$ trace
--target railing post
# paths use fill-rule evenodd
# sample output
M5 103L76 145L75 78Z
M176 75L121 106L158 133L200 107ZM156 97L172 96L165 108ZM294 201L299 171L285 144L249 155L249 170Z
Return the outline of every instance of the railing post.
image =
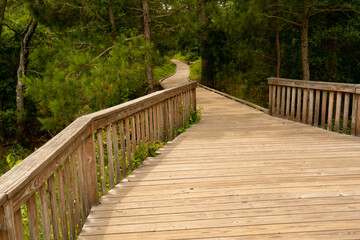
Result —
M195 111L196 111L196 103L197 105L196 96L196 88L192 89L192 97L191 95L192 101L192 110Z
M356 85L355 88L355 92L353 96L354 98L353 105L354 103L353 110L354 112L352 113L353 117L353 121L355 124L355 132L354 130L355 136L360 136L360 109L359 105L360 101L360 85Z
M11 199L4 204L5 228L5 230L3 234L0 234L1 237L5 237L5 240L7 239L10 240L19 240L21 239L17 239L17 237L15 229L15 224L13 207L13 203Z
M95 148L95 140L93 132L91 132L91 135L85 140L84 147L84 155L87 183L88 181L87 187L88 185L88 194L89 206L96 205L99 203L99 196L98 192L97 175L96 157Z

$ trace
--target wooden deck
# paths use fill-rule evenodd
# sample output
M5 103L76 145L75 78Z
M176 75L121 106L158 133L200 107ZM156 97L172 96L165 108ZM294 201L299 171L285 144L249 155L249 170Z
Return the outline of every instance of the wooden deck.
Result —
M360 239L360 138L326 131L318 128L273 117L204 89L197 88L197 105L203 107L202 113L203 119L173 141L164 146L159 156L149 159L122 182L102 198L99 206L93 207L79 238L92 240L109 239L308 239ZM186 81L183 76L176 75L164 81L166 83ZM179 63L179 69L187 70L186 66Z

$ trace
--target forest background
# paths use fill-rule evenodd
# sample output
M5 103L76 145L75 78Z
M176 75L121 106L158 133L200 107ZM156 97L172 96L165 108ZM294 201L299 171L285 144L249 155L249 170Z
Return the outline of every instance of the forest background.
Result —
M158 80L174 72L176 67L169 60L175 58L192 63L190 78L209 86L266 107L268 96L267 77L271 76L309 80L354 83L359 83L360 65L360 1L355 0L213 0L5 0L0 0L0 175L8 170L65 127L77 117L133 99L159 89Z

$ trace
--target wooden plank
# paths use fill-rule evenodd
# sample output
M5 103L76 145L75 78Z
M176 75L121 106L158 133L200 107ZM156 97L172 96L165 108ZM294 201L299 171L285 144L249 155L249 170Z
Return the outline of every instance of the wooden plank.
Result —
M72 240L76 239L75 224L74 216L73 201L74 203L72 185L70 173L70 168L69 157L64 163L64 176L66 191L66 207L68 215L69 226L70 238ZM41 193L45 196L43 200L42 198L42 203L40 200L40 205L41 209L47 209L47 214L44 210L44 213L45 217L49 218L48 205L47 206L46 195L46 190L44 185L44 189L40 189L40 198L38 199L41 199ZM49 231L49 235L45 234L46 229L45 231L44 224L43 225L44 236L48 236L50 237L45 239L50 239L51 237L51 231ZM50 230L50 218L49 221L49 229L47 230ZM43 215L41 219L44 219ZM45 221L43 220L42 220L43 223Z
M295 120L295 112L296 96L296 88L293 87L292 89L291 104L291 118L289 119L294 120Z
M162 131L161 118L162 120L160 113L160 103L156 105L157 122L158 136L158 140L161 141L163 140Z
M170 130L169 139L171 142L174 138L174 115L173 100L171 97L169 100L168 98L169 112L169 128Z
M339 132L340 128L340 119L342 103L342 94L341 92L337 92L336 97L336 104L335 121L335 132Z
M276 105L275 116L279 117L280 115L281 99L281 86L277 86L277 92L276 101Z
M101 188L101 194L103 197L106 193L107 192L106 187L106 178L105 167L104 156L103 137L103 133L102 128L101 128L97 130L97 137L98 147L98 151L99 159L98 157L99 171L99 176Z
M127 160L129 165L129 169L132 170L133 168L131 156L131 143L130 134L129 121L129 117L128 117L126 118L125 119L125 126L126 140L126 144ZM144 120L147 122L149 122L146 119Z
M316 90L315 108L314 119L314 126L318 126L319 124L320 108L320 92L321 94L320 90Z
M108 168L109 186L111 190L114 186L115 185L114 180L114 176L113 151L113 146L111 130L111 126L109 125L105 126L106 138L107 153L108 159Z
M352 106L351 123L351 135L356 135L356 128L357 116L356 114L358 110L357 111L358 107L358 99L356 95L354 94L353 93L352 100Z
M192 94L192 110L195 111L196 111L197 102L196 97L196 88L195 88L191 90Z
M122 176L124 179L127 175L126 160L126 153L124 131L124 122L121 118L121 120L119 120L119 128L120 138L121 154L122 172Z
M88 207L87 211L90 212L92 204L93 205L97 205L99 202L99 194L97 176L96 156L95 147L95 137L93 132L85 141L84 144L85 172L86 175L85 175L87 183L88 189L87 188L88 199L89 201L87 207Z
M290 119L290 111L291 95L291 87L287 87L286 94L286 119Z
M154 128L153 113L153 107L150 107L149 110L149 134L150 142L154 142Z
M145 141L147 145L150 143L150 137L149 132L150 134L149 118L149 110L148 108L144 110L145 114L145 137L146 141Z
M85 174L84 151L84 147L82 143L77 150L76 154L78 162L78 170L79 188L80 196L81 210L81 214L82 224L84 224L88 214L88 204L89 202L87 192L87 188L88 188Z
M69 239L68 232L67 217L66 213L66 209L65 194L64 183L62 167L59 167L56 173L57 190L58 196L60 218L62 237L65 239Z
M303 95L302 112L302 122L306 124L307 122L308 106L309 90L310 89L303 89Z
M314 90L310 89L309 92L309 101L308 112L307 117L308 115L307 124L308 124L312 125L313 123L313 117L314 113L313 115L314 109Z
M326 91L322 91L322 99L321 116L321 127L324 128L325 126L326 121L327 105L327 95L328 95Z
M30 239L34 240L39 239L40 239L39 228L37 216L37 212L36 201L35 195L31 195L33 196L29 198L26 203L27 209L27 214L29 226Z
M299 88L297 90L297 103L296 110L297 108L296 115L296 121L300 122L301 120L301 111L302 107L301 109L302 95L302 90L303 89Z
M273 104L272 97L273 85L269 84L268 86L269 90L268 96L269 94L269 101L268 99L269 103L268 105L269 107L269 115L272 115L272 108Z
M272 116L276 116L276 93L277 89L276 85L271 85L273 86L272 89L272 102L271 100L272 104L272 106L271 113L272 111Z
M117 124L116 122L111 124L112 128L112 140L114 147L114 157L115 173L116 179L115 183L118 184L121 180L120 168L119 151L118 134L117 128Z
M147 143L145 131L146 131L145 120L145 112L143 111L141 111L141 140L142 138L141 142L146 143Z
M167 142L169 138L169 116L168 101L164 101L163 104L163 110L164 128L164 142ZM185 99L185 122L187 122L188 115L188 111L187 98L186 98ZM185 94L185 98L186 96Z
M81 216L79 190L79 185L77 166L76 162L75 153L72 153L70 156L71 171L72 177L72 181L73 193L74 201L73 206L75 214L74 213L75 228L77 229L77 233L79 233L81 228ZM102 139L102 134L101 132L101 138L99 139ZM48 188L50 189L50 187L48 184Z
M16 227L15 223L13 207L13 204L11 199L9 199L4 205L4 213L5 217L6 227L7 236L8 240L17 239Z
M141 141L141 137L140 122L140 114L138 111L136 114L136 135L137 145L140 145Z
M60 240L60 239L59 218L57 208L57 204L56 193L54 176L53 174L48 180L48 186L50 203L51 215L52 222L53 238L56 240Z
M309 89L313 89L327 91L338 91L342 92L355 93L356 84L337 83L327 82L312 81L298 80L290 79L272 78L268 78L268 84L272 84L280 86L301 87L299 88Z
M285 105L286 107L285 101L286 91L286 87L284 87L286 86L282 87L282 91L281 104L281 117L284 118L285 116Z
M21 209L20 209L16 211L14 215L15 227L16 235L16 239L20 239L18 240L24 239L23 228L22 218ZM43 236L45 240L45 231Z
M343 126L342 130L344 134L347 134L348 125L349 115L350 99L350 93L345 93L344 96L344 104L343 121Z
M136 130L135 117L133 114L131 117L131 131L132 147L132 154L135 160L136 156L136 147L137 149L136 142Z
M357 94L355 97L356 97L356 102L355 104L357 105L356 110L357 110L356 113L356 117L355 130L355 134L356 136L360 136L360 109L359 105L360 101L360 95Z
M334 92L330 91L332 92L329 92L329 96L328 111L327 125L327 130L333 131L332 130L332 125L333 115L334 99Z

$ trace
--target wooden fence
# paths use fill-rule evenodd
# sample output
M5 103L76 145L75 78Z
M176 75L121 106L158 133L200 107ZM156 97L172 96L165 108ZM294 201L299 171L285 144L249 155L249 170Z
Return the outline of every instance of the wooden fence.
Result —
M98 205L100 197L117 184L131 171L133 166L132 161L135 157L138 146L148 144L154 141L163 141L172 140L176 135L178 129L184 126L189 117L189 112L196 109L196 83L192 82L181 86L157 92L120 105L81 117L76 120L55 137L0 178L0 239L11 240L28 238L33 239L75 239L89 214L92 205Z
M339 83L323 82L296 80L276 78L268 78L269 90L269 114L275 116L311 125L318 126L325 129L346 134L360 135L360 85Z

